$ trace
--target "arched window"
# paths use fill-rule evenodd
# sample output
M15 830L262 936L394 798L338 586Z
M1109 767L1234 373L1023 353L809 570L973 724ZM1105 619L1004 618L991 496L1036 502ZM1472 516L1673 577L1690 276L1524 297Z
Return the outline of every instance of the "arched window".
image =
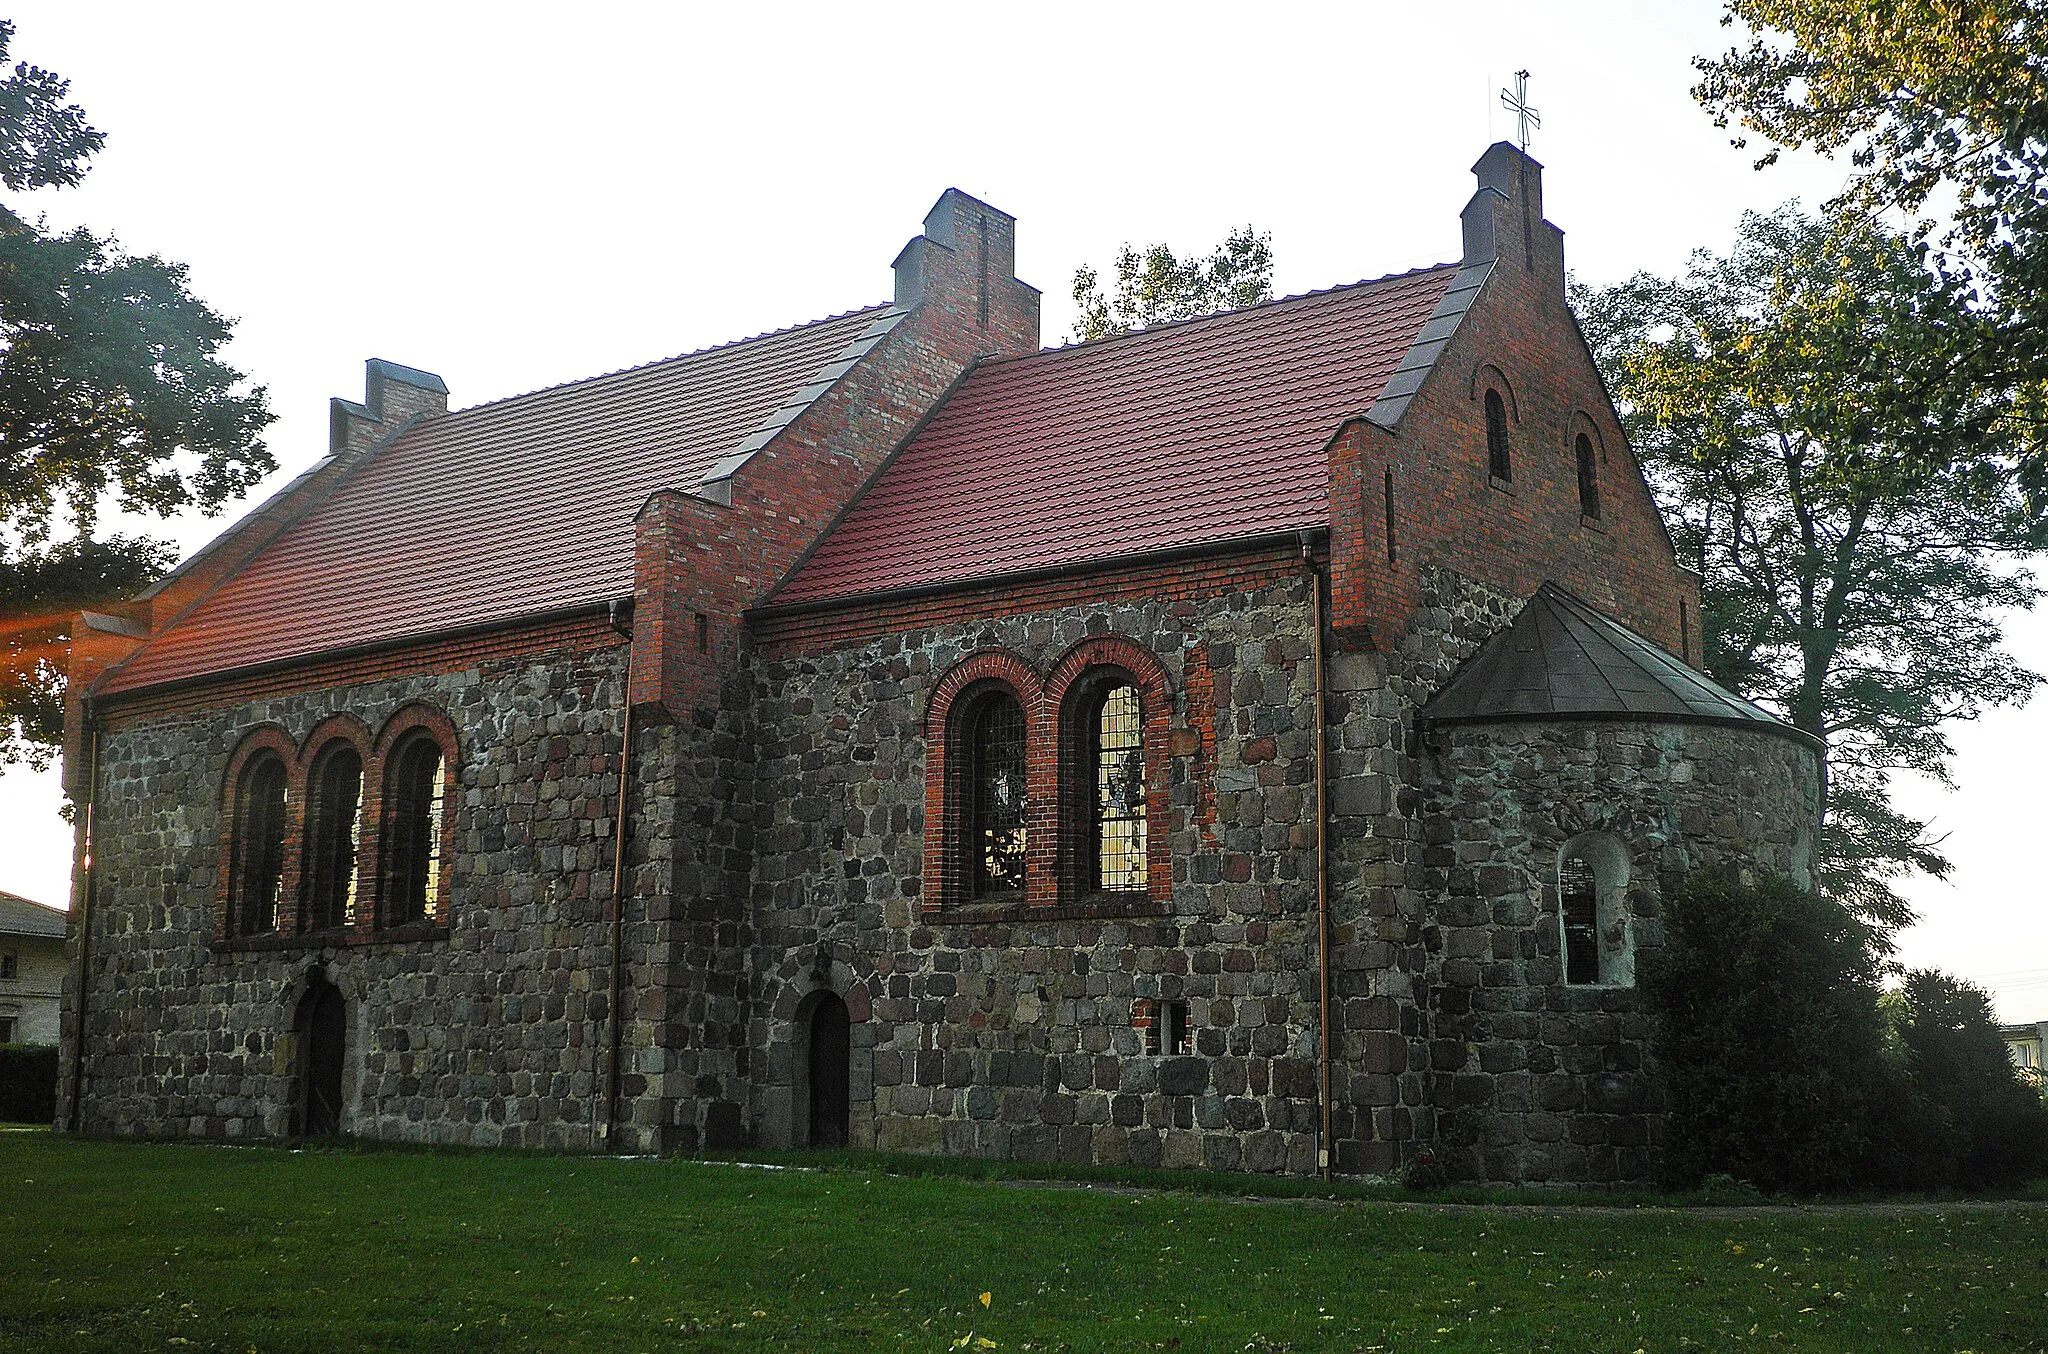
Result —
M1025 884L1027 743L1024 712L1016 697L1006 689L992 688L979 695L967 710L965 749L968 755L965 781L968 821L962 842L966 857L962 874L970 898L998 898L1021 895Z
M308 817L305 862L306 929L333 930L352 925L356 916L358 864L362 829L362 758L354 746L338 740L328 745L314 760L308 782Z
M1491 478L1510 482L1512 474L1507 411L1499 391L1489 387L1485 392L1484 405L1489 471Z
M387 764L382 846L383 883L378 920L382 926L404 926L439 919L448 764L439 741L424 731L404 738Z
M277 930L286 825L287 769L282 756L266 749L248 759L236 783L231 842L229 915L234 929L241 934L263 935Z
M1090 764L1093 796L1089 819L1086 864L1093 867L1093 891L1144 891L1147 881L1147 792L1143 739L1143 713L1138 689L1126 680L1103 686L1092 703Z
M1565 980L1568 984L1630 986L1634 981L1633 935L1626 895L1629 866L1627 852L1620 840L1608 833L1587 833L1566 843L1558 858L1557 879L1561 949Z
M1592 439L1580 432L1575 439L1578 491L1582 517L1597 519L1601 516L1601 509L1596 451Z

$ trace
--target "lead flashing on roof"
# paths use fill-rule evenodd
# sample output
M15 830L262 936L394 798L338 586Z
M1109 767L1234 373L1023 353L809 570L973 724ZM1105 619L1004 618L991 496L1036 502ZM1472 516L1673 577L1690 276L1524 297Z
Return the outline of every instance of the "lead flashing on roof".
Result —
M1544 581L1507 626L1495 632L1422 707L1417 716L1418 728L1569 721L1723 726L1788 737L1825 756L1824 742L1728 689L1553 581Z
M380 358L371 358L365 363L369 375L446 396L450 392L443 379L436 374Z
M139 621L128 618L92 611L80 612L82 622L87 629L97 632L115 634L131 638L146 638L149 632L148 627Z
M731 477L842 379L899 324L909 311L892 306L875 317L864 330L792 394L755 430L707 470L694 491L699 497L727 506L732 505Z
M1456 333L1495 266L1494 260L1461 266L1433 312L1364 417L1368 421L1390 431L1394 430L1452 337Z

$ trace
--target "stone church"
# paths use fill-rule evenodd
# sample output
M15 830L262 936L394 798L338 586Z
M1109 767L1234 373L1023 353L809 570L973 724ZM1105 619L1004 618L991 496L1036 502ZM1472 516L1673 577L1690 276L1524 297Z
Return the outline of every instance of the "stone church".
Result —
M1701 674L1698 580L1681 568L1564 297L1562 233L1542 216L1541 166L1504 142L1479 159L1458 261L1088 343L1041 350L1038 290L1014 278L1015 219L954 190L895 259L893 296L870 308L463 410L433 374L373 359L362 399L332 402L328 455L144 595L78 624L65 774L80 824L59 1120L79 1132L245 1138L331 1133L401 1141L644 1152L810 1144L1235 1171L1388 1174L1425 1151L1460 1179L1610 1181L1650 1174L1662 1124L1635 967L1659 942L1659 904L1690 871L1726 862L1804 873L1817 831L1818 748Z

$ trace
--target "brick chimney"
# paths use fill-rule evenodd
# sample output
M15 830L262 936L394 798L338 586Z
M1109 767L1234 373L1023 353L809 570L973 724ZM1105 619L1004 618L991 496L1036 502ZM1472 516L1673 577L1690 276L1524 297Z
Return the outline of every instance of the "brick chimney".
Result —
M380 358L366 360L365 400L360 404L337 397L330 401L330 455L358 449L416 417L447 412L449 391L440 376Z
M978 355L1016 355L1038 351L1040 344L1039 291L1015 279L1015 217L951 187L942 194L924 220L923 233L906 244L894 262L894 304L900 309L942 309L952 328L975 338L980 345Z
M1462 213L1465 266L1497 261L1538 276L1551 289L1562 295L1564 277L1562 231L1542 218L1542 165L1513 144L1505 141L1492 144L1472 168L1480 185Z

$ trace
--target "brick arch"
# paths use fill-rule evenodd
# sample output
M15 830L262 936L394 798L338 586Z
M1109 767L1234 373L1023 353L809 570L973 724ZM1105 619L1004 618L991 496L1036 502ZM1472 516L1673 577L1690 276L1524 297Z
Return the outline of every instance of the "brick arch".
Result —
M388 827L395 815L394 753L417 736L431 739L439 748L446 771L437 880L438 913L410 926L430 930L446 924L453 876L461 744L455 724L440 708L415 701L396 709L380 727L370 756L365 759L365 811L364 838L359 866L372 927L387 930L392 887L386 866L389 858Z
M1095 636L1076 644L1056 664L1046 689L1047 717L1055 732L1057 783L1051 859L1053 895L1063 905L1077 905L1095 897L1106 901L1150 904L1142 910L1164 909L1171 903L1170 859L1167 826L1170 809L1170 743L1174 688L1163 664L1148 648L1119 636ZM1143 900L1117 894L1092 894L1087 881L1093 872L1081 856L1093 834L1090 824L1094 801L1094 768L1086 766L1090 736L1082 721L1089 695L1111 676L1127 677L1139 692L1146 785L1146 884Z
M1581 408L1575 408L1568 418L1565 445L1567 452L1575 456L1575 438L1582 434L1590 439L1602 465L1607 464L1609 459L1608 450L1598 422L1590 413Z
M1500 367L1491 362L1481 362L1474 367L1469 384L1469 398L1475 402L1480 401L1488 388L1497 389L1502 396L1511 425L1517 425L1522 421L1514 385Z
M1603 469L1608 463L1608 453L1599 426L1584 409L1574 409L1566 421L1564 450L1571 481L1577 488L1581 519L1597 522L1604 516L1603 501L1606 497L1606 488L1603 484ZM1590 453L1590 482L1585 478L1579 460L1579 443L1582 438L1587 442Z
M459 748L459 736L451 719L439 708L425 703L413 702L400 707L388 717L378 731L373 747L374 756L380 760L386 757L399 740L417 730L427 730L441 746L451 765L456 764Z
M276 723L264 723L245 732L228 758L218 795L220 832L217 850L214 940L225 943L241 933L233 916L236 849L243 806L239 802L242 779L251 761L266 751L277 756L285 768L287 804L282 866L279 880L280 930L295 880L295 837L291 821L300 796L293 791L299 751L285 729Z
M954 747L960 734L955 713L964 697L997 685L1014 695L1023 710L1026 733L1026 902L1039 892L1039 841L1055 821L1056 769L1042 751L1052 746L1045 713L1044 685L1037 671L1016 654L1001 650L986 650L961 659L937 682L927 706L925 725L925 761L923 907L937 910L965 903L959 834L963 832L966 808L956 791L958 758Z
M927 706L926 733L928 743L943 739L948 731L952 710L960 694L968 688L990 681L1001 682L1015 694L1024 708L1028 726L1033 720L1036 705L1043 699L1044 684L1036 671L1021 657L1004 650L988 650L969 655L950 668L935 686Z
M373 752L374 744L368 728L363 721L351 714L343 713L330 716L314 726L300 742L295 757L295 771L302 777L320 753L336 741L345 741L354 746L367 768Z

